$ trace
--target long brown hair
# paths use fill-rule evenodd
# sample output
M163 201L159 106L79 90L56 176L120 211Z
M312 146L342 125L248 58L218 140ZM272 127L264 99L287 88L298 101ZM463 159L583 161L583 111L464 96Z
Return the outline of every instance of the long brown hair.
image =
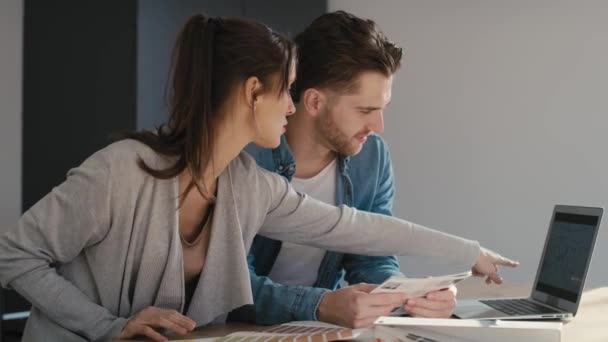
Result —
M217 111L227 99L237 83L253 76L258 77L264 87L263 92L276 90L279 96L289 87L289 72L291 63L295 61L295 46L289 39L258 22L239 18L210 18L203 15L193 15L186 23L179 34L173 51L169 92L168 96L169 118L166 123L158 127L156 132L150 131L133 132L121 135L122 139L134 139L147 145L159 154L178 157L174 164L164 169L153 169L140 158L137 164L149 174L160 179L167 179L177 176L188 167L192 175L192 181L181 195L185 197L194 186L204 198L213 199L202 179L202 171L213 165L212 155L218 126L224 118L218 116ZM272 80L278 73L279 82Z

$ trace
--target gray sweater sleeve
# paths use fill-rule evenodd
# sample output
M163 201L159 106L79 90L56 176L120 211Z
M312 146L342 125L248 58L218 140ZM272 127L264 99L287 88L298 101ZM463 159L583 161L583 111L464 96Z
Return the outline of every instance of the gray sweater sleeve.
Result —
M347 206L335 207L316 200L304 194L297 193L284 178L272 173L259 169L260 175L268 186L269 200L269 212L259 234L270 238L308 245L339 252L366 255L410 255L436 257L463 264L474 265L480 253L479 243L435 230L394 217L361 211Z
M77 168L70 170L66 181L57 187L25 213L15 227L9 229L0 235L0 281L3 286L15 289L50 319L62 326L90 340L106 339L120 332L126 321L113 315L105 308L92 302L84 293L58 273L55 267L71 261L87 247L100 241L108 231L110 223L109 194L109 170L102 153L98 152Z

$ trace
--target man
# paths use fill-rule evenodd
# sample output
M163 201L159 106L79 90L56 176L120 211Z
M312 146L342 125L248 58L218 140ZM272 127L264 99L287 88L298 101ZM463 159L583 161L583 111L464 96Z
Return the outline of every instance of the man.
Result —
M295 38L298 49L297 78L293 92L297 112L289 117L289 124L280 146L272 151L249 145L248 151L262 167L279 173L288 179L296 190L333 205L347 205L362 210L391 215L395 188L389 152L383 140L373 133L383 133L383 112L390 101L393 76L400 66L402 51L384 36L373 21L361 19L341 11L321 15L304 31ZM378 316L388 314L394 307L404 305L404 297L393 294L370 294L377 284L394 275L401 275L396 256L373 257L330 252L316 248L281 242L258 236L251 249L249 257L254 304L231 313L230 320L246 320L261 324L275 324L298 320L315 320L352 327L370 326ZM455 305L455 287L447 291L434 292L425 298L409 300L404 307L411 315L429 317L449 317ZM342 275L351 286L338 289ZM382 235L382 227L368 227L376 230Z

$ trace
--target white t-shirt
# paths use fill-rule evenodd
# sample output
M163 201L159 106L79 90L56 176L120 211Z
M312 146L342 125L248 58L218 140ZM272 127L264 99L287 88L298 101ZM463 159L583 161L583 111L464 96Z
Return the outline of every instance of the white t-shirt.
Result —
M326 253L326 250L287 242L283 242L282 247L271 271L268 276L275 282L287 285L296 285L311 286L316 282L318 274L319 267ZM299 192L329 204L335 205L336 201L336 192L337 163L335 158L331 163L315 176L307 179L293 178L291 183L295 190Z

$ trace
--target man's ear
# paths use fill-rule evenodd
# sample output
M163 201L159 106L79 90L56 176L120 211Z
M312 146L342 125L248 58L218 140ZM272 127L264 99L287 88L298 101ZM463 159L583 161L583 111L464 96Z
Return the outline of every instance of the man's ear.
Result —
M245 98L246 102L251 108L255 107L255 104L258 100L259 95L261 92L263 86L259 79L254 76L250 76L252 77L247 78L244 84Z
M308 88L301 94L300 101L303 105L307 113L315 117L320 113L323 107L327 105L327 95L321 91L317 89L313 88Z

